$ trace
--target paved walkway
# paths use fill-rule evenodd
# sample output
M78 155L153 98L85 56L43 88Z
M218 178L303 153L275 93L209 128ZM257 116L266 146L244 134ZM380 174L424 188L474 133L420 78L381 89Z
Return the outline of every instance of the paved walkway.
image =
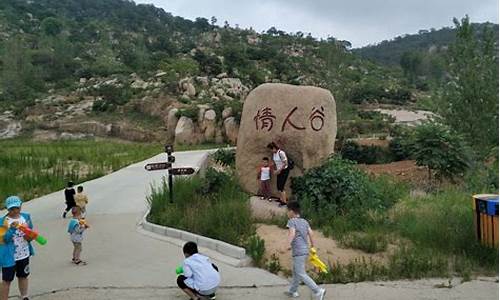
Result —
M36 246L37 254L32 260L32 274L30 281L30 293L34 295L33 299L70 299L74 300L93 299L186 299L175 287L175 268L182 260L182 251L178 245L153 238L138 231L136 225L142 217L146 209L145 198L152 183L161 181L162 171L148 172L144 171L144 165L149 162L165 160L165 155L161 154L141 163L137 163L111 174L83 184L89 196L88 221L91 227L86 234L83 256L88 262L88 266L75 266L70 262L72 246L66 232L67 221L61 218L64 200L62 191L57 192L26 203L23 208L32 214L35 225L50 240L45 247ZM329 285L327 299L397 299L498 299L498 282L490 278L462 284L457 283L454 288L438 288L434 286L448 282L443 279L408 282L366 283L342 285ZM263 270L254 268L236 268L216 260L221 270L222 278L222 286L217 299L287 299L281 294L288 284L285 280ZM199 166L207 151L176 153L177 162L174 166ZM301 286L302 299L309 299L309 293ZM11 291L13 296L18 294L15 283Z
M36 246L37 255L32 259L32 275L30 283L30 293L34 295L77 287L118 288L144 287L149 286L162 287L175 285L175 268L183 259L182 251L179 246L152 238L137 232L137 224L146 210L146 196L149 192L151 184L161 182L164 171L146 172L143 166L149 162L166 160L164 153L146 161L134 164L109 175L83 184L90 200L88 208L88 222L91 228L87 231L83 246L82 258L88 261L88 266L76 266L71 263L72 245L66 232L67 221L61 218L64 205L63 191L59 191L26 203L23 209L31 213L35 224L42 234L46 236L49 242L45 247ZM222 285L227 286L258 286L280 284L286 284L284 280L263 270L255 268L236 268L217 261L220 266L223 277ZM199 166L207 152L203 151L175 153L177 166ZM12 288L11 293L16 296L18 289Z

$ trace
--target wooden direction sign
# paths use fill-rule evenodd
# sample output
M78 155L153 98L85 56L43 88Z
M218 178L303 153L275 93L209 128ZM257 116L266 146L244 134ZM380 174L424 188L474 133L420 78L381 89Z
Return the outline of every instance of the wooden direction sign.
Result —
M176 175L190 175L196 172L194 168L184 167L186 168L173 168L169 170L169 174Z
M172 164L168 162L162 162L158 163L150 163L146 165L145 164L145 169L148 171L162 170L170 168Z

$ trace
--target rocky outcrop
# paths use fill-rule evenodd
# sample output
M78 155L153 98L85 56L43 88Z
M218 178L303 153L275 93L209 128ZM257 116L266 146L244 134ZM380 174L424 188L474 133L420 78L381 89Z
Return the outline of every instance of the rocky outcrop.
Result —
M193 120L192 120L184 116L182 116L179 120L176 126L175 133L175 143L180 144L196 144L195 129L194 125Z
M238 138L239 125L234 117L230 117L226 119L225 119L223 124L224 126L224 132L226 137L229 142L233 144L237 144Z
M12 138L17 136L21 134L22 129L22 125L20 121L14 120L14 116L11 111L7 111L0 115L0 139Z

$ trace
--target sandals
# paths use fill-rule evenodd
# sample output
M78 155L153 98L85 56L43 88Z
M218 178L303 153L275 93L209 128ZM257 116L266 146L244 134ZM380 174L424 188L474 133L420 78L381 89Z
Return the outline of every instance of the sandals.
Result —
M88 264L86 262L79 259L77 260L73 259L72 262L76 265L84 265Z

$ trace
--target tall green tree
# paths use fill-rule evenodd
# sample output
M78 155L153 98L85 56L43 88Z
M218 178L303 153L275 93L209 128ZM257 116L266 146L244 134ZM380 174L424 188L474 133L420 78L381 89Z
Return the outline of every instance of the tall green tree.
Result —
M39 74L32 64L30 54L21 38L15 37L6 42L4 55L2 57L3 69L0 83L2 92L2 98L5 100L12 100L16 101L23 100L30 100L33 96L36 90L41 89L43 85L38 74Z
M475 34L467 16L460 21L453 19L458 33L455 43L451 45L448 60L449 75L451 79L443 89L440 106L440 113L446 123L465 136L468 141L479 154L487 154L490 149L498 144L498 47L492 31L486 28L480 38Z

